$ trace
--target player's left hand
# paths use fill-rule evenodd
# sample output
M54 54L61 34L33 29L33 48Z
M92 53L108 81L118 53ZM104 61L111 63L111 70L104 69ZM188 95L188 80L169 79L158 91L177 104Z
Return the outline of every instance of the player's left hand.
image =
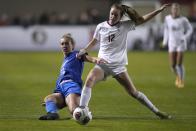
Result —
M109 63L105 60L101 58L97 58L96 61L97 64L106 64Z
M163 4L160 8L161 12L162 11L168 7L172 5L170 4Z

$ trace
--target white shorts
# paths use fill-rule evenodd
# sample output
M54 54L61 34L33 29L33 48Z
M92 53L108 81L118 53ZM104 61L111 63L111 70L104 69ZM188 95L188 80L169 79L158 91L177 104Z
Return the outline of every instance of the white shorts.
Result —
M99 65L95 65L94 69L95 68L98 68L103 70L104 72L104 78L105 78L111 75L112 76L114 77L115 76L123 72L126 72L127 71L126 67L122 65L118 66L108 65L110 64L104 65L106 64L101 64Z
M170 52L182 52L186 51L187 47L186 48L186 44L180 44L178 45L169 45L168 50Z

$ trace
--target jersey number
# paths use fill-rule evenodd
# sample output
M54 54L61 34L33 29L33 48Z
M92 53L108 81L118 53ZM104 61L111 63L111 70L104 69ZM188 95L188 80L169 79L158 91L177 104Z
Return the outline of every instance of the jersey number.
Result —
M111 34L113 35L109 35L108 40L110 42L112 42L114 40L115 36L115 34Z

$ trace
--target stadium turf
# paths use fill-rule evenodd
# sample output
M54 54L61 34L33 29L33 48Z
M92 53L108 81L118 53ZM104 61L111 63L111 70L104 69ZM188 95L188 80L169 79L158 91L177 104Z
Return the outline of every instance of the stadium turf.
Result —
M60 110L60 120L54 121L39 121L38 117L46 112L41 105L43 98L48 94L52 92L59 70L61 64L62 56L61 52L1 52L0 55L0 131L71 131L81 131L85 130L94 131L147 131L192 131L196 130L196 94L196 52L187 52L185 55L185 61L186 73L185 88L179 89L174 86L174 77L170 70L168 62L168 56L167 52L132 52L128 54L129 62L128 71L137 89L145 93L152 102L161 110L169 113L173 116L173 120L161 120L159 119L145 107L129 96L127 94L123 88L111 77L107 79L107 81L98 83L94 88L92 94L92 98L90 104L90 108L93 114L93 120L86 126L79 125L72 120L66 109ZM83 76L83 80L93 65L86 62ZM97 53L89 53L94 55Z

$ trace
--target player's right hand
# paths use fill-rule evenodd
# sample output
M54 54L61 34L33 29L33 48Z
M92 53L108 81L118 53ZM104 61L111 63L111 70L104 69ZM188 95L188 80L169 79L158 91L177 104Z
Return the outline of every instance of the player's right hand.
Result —
M168 7L171 6L171 3L167 3L169 4L163 4L160 8L161 12L162 11Z
M102 58L97 58L96 60L96 64L107 64L108 62Z

